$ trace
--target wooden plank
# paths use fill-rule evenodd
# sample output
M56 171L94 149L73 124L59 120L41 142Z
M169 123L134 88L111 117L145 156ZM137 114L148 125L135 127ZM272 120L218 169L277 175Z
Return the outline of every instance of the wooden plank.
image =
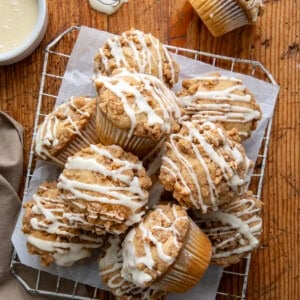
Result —
M28 59L12 66L0 67L0 109L9 113L25 127L24 163L26 169L29 151L43 60L43 48L58 34L73 24L85 25L118 33L133 27L152 33L164 42L174 45L215 53L258 60L268 68L281 86L280 98L275 113L274 124L263 192L264 210L264 230L261 248L253 255L249 278L248 299L300 299L300 224L299 220L300 214L300 181L299 177L300 163L299 151L300 147L300 107L299 103L300 69L300 4L299 0L275 1L267 0L265 15L259 19L257 25L237 30L217 39L213 38L186 0L131 0L115 15L108 17L89 9L88 1L76 0L70 1L52 0L48 2L49 12L49 26L45 37L40 47ZM229 287L234 292L234 282Z

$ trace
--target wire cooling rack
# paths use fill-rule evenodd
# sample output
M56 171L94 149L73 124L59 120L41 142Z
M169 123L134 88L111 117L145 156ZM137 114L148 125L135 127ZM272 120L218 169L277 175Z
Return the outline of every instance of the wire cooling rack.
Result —
M77 25L69 28L52 41L45 49L44 61L35 119L33 138L36 134L37 128L43 119L45 115L53 109L61 82L73 47L80 29ZM14 251L11 263L11 272L19 281L29 293L58 298L83 300L92 299L102 299L105 295L111 299L115 299L108 293L95 288L89 287L78 282L73 281L38 270L26 266L21 263L15 251ZM166 45L169 51L225 69L253 76L276 85L274 78L262 64L256 61L228 57L182 48ZM224 269L222 278L216 299L245 299L251 256L249 255L242 259L240 263ZM259 200L261 194L272 124L272 119L270 119L267 126L255 167L251 180L250 188ZM27 194L29 185L33 172L35 164L33 152L33 142L32 142L24 190L24 198Z

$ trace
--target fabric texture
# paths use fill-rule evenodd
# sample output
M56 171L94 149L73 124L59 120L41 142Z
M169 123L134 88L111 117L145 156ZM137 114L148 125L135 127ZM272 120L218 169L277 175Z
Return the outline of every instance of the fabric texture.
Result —
M9 278L9 273L12 249L11 237L21 204L21 202L18 196L18 190L23 170L23 130L22 126L6 114L0 111L0 239L1 243L0 260L0 284L4 281Z

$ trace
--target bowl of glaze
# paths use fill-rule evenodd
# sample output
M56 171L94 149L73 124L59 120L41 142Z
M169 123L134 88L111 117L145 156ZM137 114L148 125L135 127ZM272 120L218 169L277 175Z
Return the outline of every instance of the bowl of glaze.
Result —
M31 0L32 2L37 1L37 16L35 15L36 20L34 25L33 25L31 30L24 38L20 43L13 48L4 52L0 51L0 66L12 64L20 61L24 59L32 53L38 46L42 40L46 31L48 20L47 8L47 4L46 0ZM17 6L19 1L25 1L23 0L0 0L0 5L2 1L10 1ZM22 26L22 23L17 21L18 26ZM0 39L0 44L5 43L5 39L4 41Z

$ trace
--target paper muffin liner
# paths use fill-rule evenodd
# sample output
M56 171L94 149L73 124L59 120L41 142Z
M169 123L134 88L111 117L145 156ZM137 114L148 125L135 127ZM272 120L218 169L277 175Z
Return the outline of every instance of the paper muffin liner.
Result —
M246 12L248 11L242 7L238 0L189 0L190 3L196 11L201 19L210 31L215 37L218 37L237 28L241 27L248 24L252 23L250 15Z
M88 122L87 126L82 130L80 131L80 135L76 135L76 136L59 154L55 156L56 162L57 163L61 165L63 167L69 157L72 156L79 151L87 147L91 144L97 144L99 141L96 135L96 118L94 115Z
M97 135L100 142L105 145L111 145L116 144L123 148L123 149L136 155L141 159L149 153L161 140L154 140L150 138L142 137L138 137L133 135L128 138L129 130L124 130L119 128L114 125L114 123L107 119L100 109L99 105L97 105L96 130Z
M190 218L190 227L187 234L185 243L178 256L175 262L163 276L158 279L153 285L155 287L168 292L181 293L185 292L197 284L204 274L208 267L212 256L212 247L208 238Z

